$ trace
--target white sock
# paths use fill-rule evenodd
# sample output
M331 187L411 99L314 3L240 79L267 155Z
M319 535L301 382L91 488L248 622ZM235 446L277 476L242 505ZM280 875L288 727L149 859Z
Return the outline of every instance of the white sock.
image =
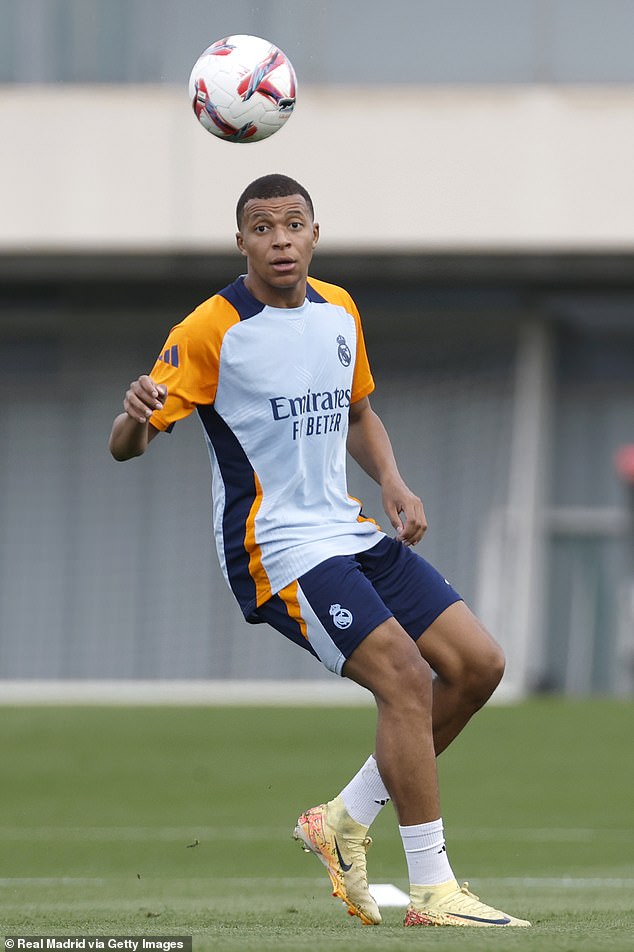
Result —
M438 885L455 878L448 859L445 844L442 818L431 822L409 826L399 826L408 865L409 879L411 885Z
M371 755L366 762L358 772L344 788L340 795L350 816L359 824L369 827L376 818L382 808L390 799L386 788L381 778L375 758Z

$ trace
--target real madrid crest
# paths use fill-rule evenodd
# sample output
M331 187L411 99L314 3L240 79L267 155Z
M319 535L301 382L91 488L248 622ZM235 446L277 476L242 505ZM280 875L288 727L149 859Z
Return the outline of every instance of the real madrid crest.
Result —
M352 624L353 616L349 610L341 607L339 603L336 603L330 606L329 613L332 616L335 626L341 629L346 629Z
M337 335L338 351L338 357L341 363L344 367L348 367L350 365L352 358L350 350L343 335Z

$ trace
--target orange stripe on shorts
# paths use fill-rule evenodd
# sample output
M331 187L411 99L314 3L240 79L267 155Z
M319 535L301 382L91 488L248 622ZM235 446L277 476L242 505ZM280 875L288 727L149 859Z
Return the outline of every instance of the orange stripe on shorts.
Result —
M298 598L297 596L298 582L295 580L277 593L284 603L290 618L294 619L297 623L304 638L308 640L306 624L302 616Z

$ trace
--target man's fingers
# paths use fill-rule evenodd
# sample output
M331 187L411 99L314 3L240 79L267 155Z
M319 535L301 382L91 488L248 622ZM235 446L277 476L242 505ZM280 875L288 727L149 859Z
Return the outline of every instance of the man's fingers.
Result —
M402 517L402 510L398 508L398 506L394 504L388 504L385 508L388 516L393 527L397 534L397 538L404 531L405 525L405 521Z
M422 501L404 486L390 487L384 487L383 500L384 509L395 531L395 538L407 545L414 545L419 542L427 528L427 522Z
M157 385L148 375L143 375L136 380L132 381L124 399L124 408L128 415L140 423L147 422L154 411L163 407L167 394L167 387L161 384Z
M141 386L144 394L147 393L149 399L147 404L154 409L162 409L167 395L167 387L162 384L155 384L151 377L145 376L140 378L138 382Z
M151 416L153 411L145 402L138 398L133 390L129 390L126 394L124 401L124 410L128 415L138 422L143 423L147 421Z
M397 532L397 537L406 545L416 545L422 538L427 528L427 523L422 506L420 512L416 511L409 516L404 510L400 510L399 514L402 518L402 530Z
M131 387L142 399L147 395L148 399L154 402L159 401L162 403L167 392L165 385L157 385L149 375L141 375L138 380L132 382Z

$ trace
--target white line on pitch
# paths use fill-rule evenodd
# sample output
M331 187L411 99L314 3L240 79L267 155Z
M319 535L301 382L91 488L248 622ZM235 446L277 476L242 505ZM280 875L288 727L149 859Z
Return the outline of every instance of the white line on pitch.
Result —
M32 827L0 827L0 841L77 839L110 841L143 840L179 841L194 838L216 840L254 840L259 841L282 838L290 834L291 826L267 826L246 827L224 826L197 826L193 824L187 827L129 827L119 826L97 827L66 827L62 826ZM449 841L458 840L573 842L589 842L598 839L616 841L632 840L634 829L566 828L511 829L481 828L458 828L449 830Z
M545 887L586 888L608 887L630 888L634 887L634 878L594 877L576 877L572 876L554 877L480 877L474 876L474 883L477 879L477 884L487 884L529 887Z
M613 887L630 889L634 887L634 877L627 878L611 877L576 877L572 876L554 877L483 877L473 876L473 883L477 885L500 885L533 888L590 888ZM75 886L79 885L98 886L128 881L118 875L111 878L35 877L8 877L0 878L0 886ZM196 883L230 883L234 885L261 885L264 877L196 876ZM281 887L304 886L308 883L323 883L323 877L297 877L266 877L266 886ZM160 882L189 882L189 878L175 877L165 880L161 877Z

